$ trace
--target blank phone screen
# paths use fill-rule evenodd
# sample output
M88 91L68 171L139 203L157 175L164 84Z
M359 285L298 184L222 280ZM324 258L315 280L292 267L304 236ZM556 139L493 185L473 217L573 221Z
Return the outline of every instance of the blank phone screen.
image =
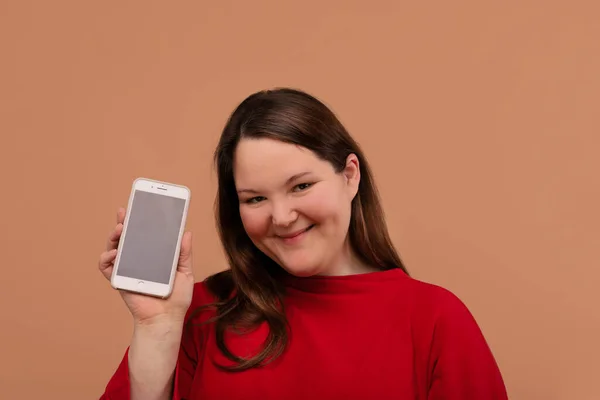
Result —
M185 207L185 200L178 198L136 190L133 199L118 268L117 275L147 281L168 284L170 277L172 264L177 248L178 237Z

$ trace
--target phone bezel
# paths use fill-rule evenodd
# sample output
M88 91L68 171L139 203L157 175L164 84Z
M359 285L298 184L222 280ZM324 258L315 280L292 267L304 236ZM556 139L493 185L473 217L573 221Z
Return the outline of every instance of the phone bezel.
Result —
M185 228L191 194L190 189L186 186L154 180L146 178L137 178L132 185L122 232L119 242L118 249L111 277L111 286L116 289L139 293L162 298L169 297L172 291L180 252L181 242ZM180 198L185 200L184 211L179 229L175 254L172 263L169 281L167 284L123 276L118 274L120 256L123 249L122 245L127 234L128 223L134 197L136 191L143 191L165 196Z

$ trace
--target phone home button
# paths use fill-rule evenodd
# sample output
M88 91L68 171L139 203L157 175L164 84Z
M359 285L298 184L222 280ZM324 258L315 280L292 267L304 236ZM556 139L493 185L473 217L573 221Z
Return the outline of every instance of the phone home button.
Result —
M141 287L142 289L144 285L144 281L138 281L137 287L141 289Z

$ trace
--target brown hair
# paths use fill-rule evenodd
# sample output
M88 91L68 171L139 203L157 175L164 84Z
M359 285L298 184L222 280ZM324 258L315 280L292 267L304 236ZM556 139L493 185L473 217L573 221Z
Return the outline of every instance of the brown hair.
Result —
M302 91L286 88L256 92L246 98L233 112L226 123L214 155L218 178L218 190L215 206L217 225L230 269L212 276L206 280L207 288L218 299L215 304L216 314L209 322L215 322L217 346L226 358L234 362L234 367L220 366L231 371L241 371L264 364L281 355L287 343L288 329L283 303L284 289L279 277L287 273L255 246L247 235L242 224L233 171L234 154L237 145L242 138L268 138L302 146L310 150L318 157L330 163L338 173L344 169L348 155L354 154L358 157L361 176L358 192L353 200L349 233L349 242L356 254L367 264L384 270L398 268L406 271L389 237L377 190L367 161L360 148L331 110L316 98ZM269 333L261 351L253 357L243 358L235 355L225 346L224 335L227 329L253 328L264 322L268 323Z

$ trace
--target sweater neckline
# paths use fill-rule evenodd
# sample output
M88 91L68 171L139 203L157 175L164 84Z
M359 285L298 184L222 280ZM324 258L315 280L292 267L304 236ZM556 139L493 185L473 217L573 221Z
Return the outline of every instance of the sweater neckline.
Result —
M400 280L407 279L408 275L400 268L394 268L390 269L360 274L337 276L322 276L298 277L291 275L285 275L284 282L286 288L302 292L330 294L355 293L366 292L379 289L382 284Z

